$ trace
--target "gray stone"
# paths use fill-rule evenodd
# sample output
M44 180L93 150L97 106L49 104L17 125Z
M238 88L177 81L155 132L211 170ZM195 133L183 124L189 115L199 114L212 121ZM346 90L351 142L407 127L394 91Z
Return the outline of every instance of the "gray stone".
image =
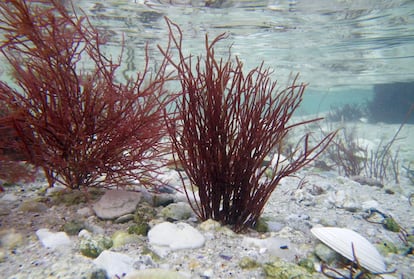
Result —
M109 190L102 196L98 202L96 202L93 206L95 213L99 218L108 220L115 219L121 216L134 212L137 206L141 199L141 195L140 193L122 190Z
M189 204L184 202L177 202L179 203L174 203L170 204L161 210L161 214L165 219L170 220L176 221L179 220L185 220L191 217L193 213L193 211Z

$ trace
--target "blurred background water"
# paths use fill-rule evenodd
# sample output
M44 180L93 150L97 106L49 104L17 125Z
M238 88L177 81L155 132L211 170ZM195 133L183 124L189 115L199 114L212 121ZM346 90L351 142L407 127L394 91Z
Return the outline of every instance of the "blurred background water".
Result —
M373 98L374 85L402 82L414 82L414 0L255 0L74 0L75 7L83 10L107 37L111 51L115 57L119 53L121 42L125 43L123 76L131 76L143 68L145 43L148 44L151 58L155 60L162 59L156 45L166 46L168 35L164 16L167 16L182 28L184 39L184 47L188 53L195 55L204 54L204 39L206 32L210 38L224 32L228 34L228 38L219 44L217 52L226 57L230 46L232 54L237 56L243 61L246 71L265 61L265 66L274 69L274 78L282 84L287 82L290 75L300 73L300 80L309 84L300 113L305 114L325 111L342 104L365 103ZM413 87L407 94L414 95Z

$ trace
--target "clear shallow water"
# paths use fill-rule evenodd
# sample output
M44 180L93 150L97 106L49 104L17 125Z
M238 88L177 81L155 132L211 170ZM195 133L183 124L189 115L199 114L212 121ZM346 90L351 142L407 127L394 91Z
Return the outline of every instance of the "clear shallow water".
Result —
M219 45L219 50L224 55L230 45L233 55L240 56L247 70L265 61L266 66L275 70L274 78L285 83L291 73L300 73L301 81L309 84L302 111L306 113L313 113L330 108L331 104L339 104L349 102L364 102L371 97L373 84L414 81L414 1L348 0L259 1L155 0L110 0L100 1L78 0L74 3L84 10L101 29L106 31L113 46L118 47L123 37L125 43L129 74L133 74L142 65L144 44L148 42L153 58L159 56L156 45L166 45L167 29L163 16L167 16L182 27L184 38L184 46L189 53L198 55L204 52L204 37L207 32L211 38L226 31L228 38ZM205 7L209 1L214 7Z
M217 52L226 56L229 45L233 55L237 55L243 62L247 71L263 62L275 71L274 78L284 84L292 73L300 73L300 80L309 84L301 112L306 113L314 113L329 109L331 105L352 102L366 102L372 95L372 89L374 84L414 81L414 1L406 0L312 0L282 1L268 0L264 1L208 0L74 0L75 7L82 9L109 40L109 50L115 57L119 54L122 41L125 45L124 62L122 71L123 76L131 76L142 70L145 43L149 46L151 58L155 60L162 59L156 45L165 46L168 37L166 24L163 17L167 16L182 28L184 39L184 49L195 56L204 53L204 37L207 32L211 38L225 31L229 37L219 44Z

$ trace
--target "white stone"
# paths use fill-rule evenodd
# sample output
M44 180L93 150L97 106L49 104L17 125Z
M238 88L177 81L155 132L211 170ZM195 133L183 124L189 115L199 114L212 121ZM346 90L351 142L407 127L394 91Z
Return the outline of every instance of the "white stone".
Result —
M40 241L44 247L52 249L67 248L72 246L72 242L68 236L65 232L52 232L48 230L50 229L40 229L36 231L36 234Z
M135 261L133 258L125 254L104 250L97 258L93 260L94 264L99 268L105 269L109 278L122 278L124 275L135 271L133 265Z
M102 196L100 200L93 205L93 208L97 216L102 219L114 219L118 217L122 216L126 214L133 213L141 199L141 194L137 192L134 192L122 190L109 190Z
M198 248L203 246L205 242L205 237L197 230L188 224L184 223L179 223L175 224L168 222L164 222L154 226L148 233L148 237L150 245L154 248L154 251L162 257L168 254L171 250L189 249Z

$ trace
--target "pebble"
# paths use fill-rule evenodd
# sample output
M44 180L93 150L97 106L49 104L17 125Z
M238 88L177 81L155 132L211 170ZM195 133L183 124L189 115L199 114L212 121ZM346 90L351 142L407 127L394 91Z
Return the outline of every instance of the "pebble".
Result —
M116 231L112 236L113 247L116 248L121 247L129 243L132 243L137 242L140 240L138 235L129 233L124 231Z
M0 241L1 247L3 247L9 250L13 249L20 246L24 243L24 239L22 234L18 232L17 232L13 229L10 230L1 232L1 236Z
M188 279L188 277L183 275L178 272L170 270L161 269L157 268L159 269L148 269L144 270L134 271L125 276L124 279Z
M86 230L82 230L79 234L80 238L79 249L82 255L86 256L87 257L94 258L98 257L101 253L107 249L111 248L113 246L113 242L112 239L104 235L94 235L89 233L84 231Z
M53 232L46 228L43 228L36 231L36 234L43 246L54 250L62 248L70 248L73 244L69 237L68 236L65 232Z
M97 267L105 270L110 278L123 278L125 275L130 273L136 269L133 266L135 261L133 258L125 254L111 251L105 250L95 259L94 258L93 262Z

